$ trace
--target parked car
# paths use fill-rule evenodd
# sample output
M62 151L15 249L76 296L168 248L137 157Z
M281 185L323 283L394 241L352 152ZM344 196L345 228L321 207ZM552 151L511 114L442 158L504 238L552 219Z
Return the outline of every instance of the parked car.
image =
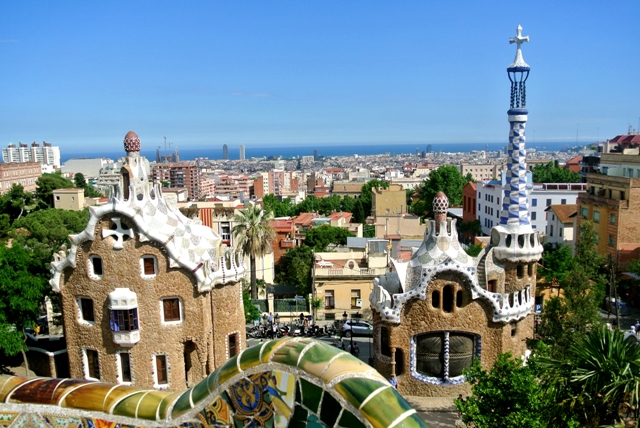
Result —
M348 320L342 325L341 330L341 335L346 337L357 336L372 336L373 329L372 325L366 322L353 320Z

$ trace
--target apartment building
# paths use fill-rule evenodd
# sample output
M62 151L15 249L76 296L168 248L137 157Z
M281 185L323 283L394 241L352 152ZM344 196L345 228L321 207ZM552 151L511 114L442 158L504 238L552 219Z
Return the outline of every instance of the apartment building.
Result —
M567 245L571 248L573 254L575 250L575 239L574 220L577 213L577 204L567 204L565 205L551 205L546 209L547 213L546 242L555 246L562 244Z
M531 180L532 174L528 171L527 178L529 213L532 228L544 232L547 224L546 208L551 205L562 204L560 205L575 204L579 193L586 190L586 185L582 183L558 183L532 184ZM506 174L502 173L500 181L494 180L477 183L477 205L476 218L480 220L483 233L488 236L492 227L499 224L501 213L503 209L504 190L507 185Z
M200 186L200 174L196 162L192 161L183 161L183 162L163 164L154 164L151 170L152 179L155 181L166 181L170 183L170 187L175 188L186 188L187 190L189 199L193 200L204 196L201 191Z
M630 261L640 257L640 219L638 215L640 208L640 158L639 154L601 153L600 166L601 173L586 173L586 192L580 194L577 201L578 206L577 221L578 227L585 219L592 222L597 233L598 247L598 253L605 255L612 255L618 270L623 270L627 268Z
M348 252L336 252L316 253L313 268L313 296L322 299L323 304L318 313L319 319L331 320L342 319L343 313L347 313L349 317L357 313L368 315L370 310L369 298L374 278L388 272L388 241L381 239L366 240L366 246L362 249L352 249Z
M254 183L248 176L242 175L224 175L224 174L216 177L215 189L213 194L220 197L227 197L231 199L240 199L242 200L249 199L251 194L251 189Z
M499 177L502 171L506 170L506 163L492 164L480 164L462 163L458 165L459 172L464 176L470 174L476 182L481 181L486 181L496 179L494 178Z
M22 162L20 163L4 163L0 164L0 184L1 182L0 194L7 193L14 183L22 185L25 191L35 192L37 179L42 176L42 170L40 162Z
M270 194L283 198L290 197L294 199L298 196L299 188L299 180L297 175L295 172L287 171L280 169L275 169L271 171L260 173L253 183L255 198L263 198L265 195Z
M5 148L2 149L2 154L3 162L10 163L37 162L44 165L49 165L55 168L60 168L60 150L58 146L53 146L49 143L43 142L42 146L35 142L30 145L19 143L17 147L15 144L10 144Z
M332 186L331 192L333 195L337 195L343 198L348 195L353 198L359 198L361 195L361 190L366 181L333 181Z

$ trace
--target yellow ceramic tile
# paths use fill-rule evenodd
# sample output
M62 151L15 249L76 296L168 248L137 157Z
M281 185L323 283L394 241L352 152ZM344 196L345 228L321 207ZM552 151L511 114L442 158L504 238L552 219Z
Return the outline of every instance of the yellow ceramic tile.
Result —
M115 405L126 397L142 391L144 391L139 388L130 386L123 385L119 385L114 388L105 396L103 404L103 412L110 413L112 409Z
M173 403L176 400L181 396L182 392L174 392L164 397L161 401L158 406L158 420L165 420L167 417L167 410Z
M25 382L29 380L29 378L14 376L1 375L0 378L0 402L5 402L7 395L14 389L18 386Z
M88 382L73 390L61 400L60 405L59 406L84 410L103 411L105 398L113 386L114 385L92 382Z
M274 352L278 351L278 348L287 342L294 339L291 337L284 338L270 341L263 344L261 354L261 361L264 363L268 363L270 362Z
M113 410L112 414L115 415L124 416L132 418L135 418L138 407L138 405L142 398L147 392L138 392L134 394L124 398L116 404ZM155 414L153 418L155 420Z
M371 369L371 367L365 364L348 354L344 354L332 361L332 363L327 367L325 372L320 377L325 383L329 383L331 380L340 375L350 373L362 373ZM316 372L318 367L313 367Z

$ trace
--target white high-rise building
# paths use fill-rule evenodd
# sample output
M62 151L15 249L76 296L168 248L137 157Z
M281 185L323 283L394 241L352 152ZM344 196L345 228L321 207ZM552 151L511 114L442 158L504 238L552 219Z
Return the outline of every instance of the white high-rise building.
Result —
M17 146L13 144L9 144L7 147L2 149L2 154L3 162L8 163L17 162L15 163L34 162L38 162L44 165L48 165L56 168L60 168L60 152L59 147L44 142L42 147L37 143L33 142L31 146L21 143Z
M241 160L245 160L245 146L241 144L239 147L239 159Z

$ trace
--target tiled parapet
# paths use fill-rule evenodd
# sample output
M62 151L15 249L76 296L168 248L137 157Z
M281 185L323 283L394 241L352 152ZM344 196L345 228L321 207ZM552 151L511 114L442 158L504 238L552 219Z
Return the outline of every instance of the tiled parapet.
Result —
M208 427L268 426L276 428L281 427L425 427L415 411L379 373L353 356L323 342L301 338L288 338L268 342L243 351L194 387L180 393L173 393L73 379L28 378L0 376L0 423L9 426L21 426L28 424L35 426L119 426Z

